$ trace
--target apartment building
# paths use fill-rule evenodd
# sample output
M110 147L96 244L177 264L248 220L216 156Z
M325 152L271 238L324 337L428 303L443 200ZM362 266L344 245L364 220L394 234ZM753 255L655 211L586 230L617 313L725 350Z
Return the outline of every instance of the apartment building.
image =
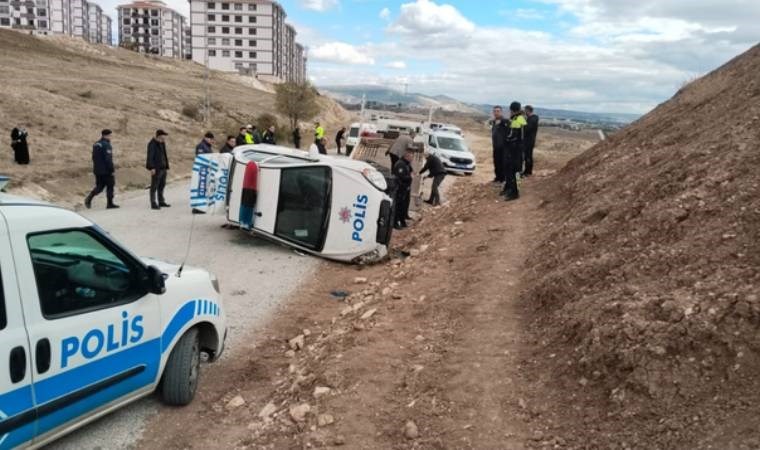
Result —
M88 3L87 10L88 17L87 26L87 41L94 43L100 43L102 36L102 19L103 13L102 9L99 5L92 3Z
M150 0L148 1L139 1L118 6L118 37L120 45L131 45L138 51L167 57L184 58L184 50L186 18L159 0Z
M186 25L183 30L183 59L192 59L192 30L190 26Z
M108 45L113 45L112 33L113 29L112 24L112 19L108 16L102 13L101 19L100 30L101 34L100 39L100 43Z
M276 82L294 80L305 77L305 65L295 61L297 52L295 40L296 33L293 27L285 23L286 14L279 2L268 0L190 0L190 25L192 37L192 59L201 64L207 64L211 69L223 71L253 73L261 78ZM298 66L304 69L303 76L295 73Z
M111 18L105 14L98 4L84 0L0 0L0 27L10 28L30 31L36 34L60 34L79 37L93 43L105 43L110 44L111 40L110 36Z
M50 12L48 0L0 0L0 27L17 29L29 31L36 34L48 34L50 30L49 14Z

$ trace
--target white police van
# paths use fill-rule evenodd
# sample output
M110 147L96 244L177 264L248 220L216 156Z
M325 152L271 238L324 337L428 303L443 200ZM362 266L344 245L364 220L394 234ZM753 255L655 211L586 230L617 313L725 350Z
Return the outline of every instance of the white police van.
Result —
M437 129L425 133L420 139L424 140L426 151L435 155L440 158L447 172L457 174L472 175L476 169L477 165L475 156L470 150L464 138L459 134L441 129Z
M170 405L186 405L193 399L198 384L200 352L208 353L210 361L217 359L223 350L226 329L217 280L204 270L187 268L177 275L178 267L136 257L90 221L71 211L51 205L0 193L0 449L41 446L134 400L158 390L163 400Z

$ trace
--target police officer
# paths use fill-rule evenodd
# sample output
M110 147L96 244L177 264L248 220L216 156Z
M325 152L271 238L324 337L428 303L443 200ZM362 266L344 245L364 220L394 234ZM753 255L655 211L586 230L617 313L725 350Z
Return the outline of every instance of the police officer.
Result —
M525 105L525 111L527 119L527 125L525 129L525 140L524 161L525 165L523 175L526 177L532 176L533 168L533 152L535 147L537 135L539 127L539 116L534 113L534 108L530 105Z
M493 118L491 122L494 170L495 174L494 183L504 183L506 180L504 171L506 154L506 141L509 129L509 122L503 116L503 112L502 107L497 105L493 107Z
M171 207L165 200L164 192L169 164L165 140L168 135L164 130L159 129L149 143L147 147L146 169L150 171L151 177L150 194L150 199L151 209L158 210L163 207Z
M96 180L96 184L94 188L86 198L84 202L86 208L90 209L92 200L97 195L106 189L107 201L107 209L115 209L120 207L113 202L114 194L115 178L114 174L113 151L111 143L112 131L108 129L104 129L101 133L101 139L94 144L92 152L93 170Z
M320 122L316 122L315 125L314 135L315 139L315 144L316 144L320 154L327 154L326 144L324 143L325 133L325 129L321 126Z
M517 178L522 169L522 165L525 135L525 128L527 122L521 110L521 104L518 102L512 102L510 106L510 117L508 121L508 133L506 137L504 173L505 179L503 194L508 202L519 198L519 192L517 182Z
M397 187L395 197L395 219L394 228L398 230L407 228L407 222L408 214L411 197L411 189L413 178L413 171L411 163L413 159L413 149L407 147L403 156L400 160L396 162L393 168L393 173L397 181Z
M424 202L436 206L440 205L440 200L439 187L445 178L447 173L441 160L435 155L429 152L426 154L426 162L425 164L419 173L422 175L429 170L429 175L428 177L433 179L430 198Z

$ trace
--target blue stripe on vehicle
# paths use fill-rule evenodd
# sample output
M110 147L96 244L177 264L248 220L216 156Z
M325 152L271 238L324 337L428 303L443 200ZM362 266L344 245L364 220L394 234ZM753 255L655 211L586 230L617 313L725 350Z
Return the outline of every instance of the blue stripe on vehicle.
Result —
M32 385L25 385L5 394L0 395L0 423L7 418L12 417L33 409L32 394ZM18 446L32 439L35 432L35 423L32 421L4 435L0 435L0 449L13 448Z
M177 311L163 332L161 339L161 353L164 353L182 328L193 319L196 305L196 301L194 300L186 303Z

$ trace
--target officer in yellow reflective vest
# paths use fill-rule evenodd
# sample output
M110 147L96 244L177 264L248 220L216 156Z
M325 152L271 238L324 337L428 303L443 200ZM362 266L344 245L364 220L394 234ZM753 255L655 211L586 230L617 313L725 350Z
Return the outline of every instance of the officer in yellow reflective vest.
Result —
M506 149L504 174L506 179L503 192L502 192L508 202L519 198L519 192L517 182L517 178L522 170L523 148L525 140L525 127L527 123L519 102L513 102L510 106L509 128L506 140Z
M319 122L315 122L315 144L317 145L320 154L325 154L327 153L324 139L325 135L325 131Z

